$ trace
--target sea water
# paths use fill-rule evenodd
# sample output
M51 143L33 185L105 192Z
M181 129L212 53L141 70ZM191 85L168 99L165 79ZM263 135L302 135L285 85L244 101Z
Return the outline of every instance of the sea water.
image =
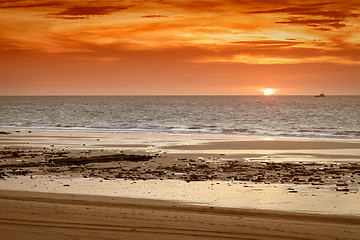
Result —
M51 131L82 131L119 132L162 133L177 134L225 134L249 136L281 136L288 137L360 139L360 96L327 96L323 98L316 98L312 96L25 96L2 96L0 100L0 129L33 129Z

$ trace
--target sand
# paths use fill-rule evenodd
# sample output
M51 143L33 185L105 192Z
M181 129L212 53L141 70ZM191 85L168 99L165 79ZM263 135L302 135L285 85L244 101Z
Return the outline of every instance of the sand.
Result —
M30 176L19 176L7 178L4 180L0 181L0 190L33 191L37 192L75 194L120 197L164 200L185 203L195 205L223 207L285 211L344 215L360 217L360 201L359 194L353 189L348 192L336 191L330 186L323 186L307 184L269 184L253 182L239 181L189 181L168 179L160 180L156 179L148 180L127 180L123 179L85 178L66 175L61 176L39 175L32 175Z
M0 225L1 239L195 239L357 239L360 234L360 140L240 138L235 136L211 136L123 134L61 132L21 132L0 135ZM106 156L138 154L150 157L134 161L124 159L113 161ZM83 164L67 164L63 159L91 159Z
M222 208L187 205L171 202L137 199L115 198L81 195L48 194L43 193L0 191L0 223L1 239L153 239L357 239L360 234L360 218L345 216L321 215L239 209Z

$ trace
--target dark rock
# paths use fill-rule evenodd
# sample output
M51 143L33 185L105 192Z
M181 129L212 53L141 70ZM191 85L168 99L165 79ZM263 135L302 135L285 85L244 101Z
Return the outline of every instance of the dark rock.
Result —
M336 186L348 186L348 184L346 183L337 183Z

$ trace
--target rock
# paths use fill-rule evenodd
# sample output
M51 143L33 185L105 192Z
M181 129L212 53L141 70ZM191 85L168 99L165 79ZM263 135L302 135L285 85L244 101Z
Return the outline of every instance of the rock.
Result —
M346 183L337 183L336 186L348 186L348 184Z

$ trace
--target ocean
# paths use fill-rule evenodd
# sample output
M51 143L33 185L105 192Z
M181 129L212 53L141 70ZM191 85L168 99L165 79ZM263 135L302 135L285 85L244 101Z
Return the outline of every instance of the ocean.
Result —
M0 101L0 128L6 130L34 129L42 131L79 131L112 132L120 133L125 132L179 134L218 134L246 136L252 136L320 138L331 138L360 139L360 96L327 96L323 98L316 98L312 96L40 96L1 96Z

